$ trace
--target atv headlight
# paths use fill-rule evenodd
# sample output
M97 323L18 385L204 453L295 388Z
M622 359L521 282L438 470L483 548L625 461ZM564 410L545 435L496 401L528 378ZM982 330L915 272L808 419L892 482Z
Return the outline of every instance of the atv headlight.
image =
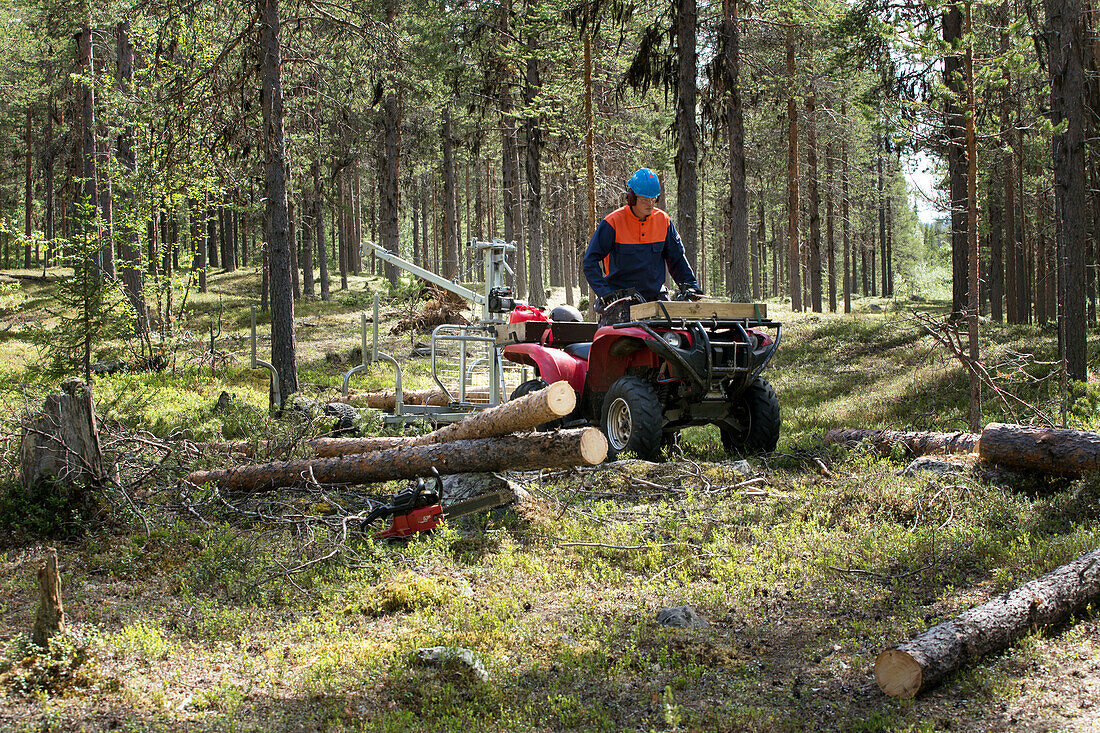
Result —
M662 334L663 339L671 346L678 349L683 348L685 339L682 334L674 332L671 332Z

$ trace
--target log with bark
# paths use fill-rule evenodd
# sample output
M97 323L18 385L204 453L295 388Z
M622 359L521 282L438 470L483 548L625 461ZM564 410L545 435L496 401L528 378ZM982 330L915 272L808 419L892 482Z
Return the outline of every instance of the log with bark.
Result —
M388 411L394 411L396 404L396 396L394 391L385 391L363 392L353 391L345 398L341 397L329 401L347 403L359 407L364 407ZM445 406L451 402L440 388L419 391L402 391L402 404L413 405L422 405Z
M474 413L459 422L447 425L425 435L395 438L387 437L345 438L319 438L308 443L318 456L327 457L389 449L404 445L421 445L500 436L532 429L570 414L576 405L576 394L567 381L559 381L547 387L489 409Z
M973 452L977 448L979 435L966 432L944 433L840 428L829 431L824 438L825 445L838 444L852 447L866 440L879 454L888 455L895 448L901 448L908 456L916 456L932 454L965 453Z
M1100 433L1084 431L995 423L990 423L980 434L959 433L906 432L881 430L835 429L825 435L825 444L854 445L866 440L880 453L888 453L896 446L913 456L934 453L964 453L977 452L981 461L1011 467L1067 476L1074 476L1088 472L1100 471Z
M222 489L234 492L247 492L314 483L325 484L359 484L428 476L434 466L442 474L501 471L528 470L599 464L607 455L607 438L596 428L581 428L554 432L529 433L418 446L404 446L363 454L265 464L191 473L186 480L193 484L215 483Z
M1095 550L1016 589L969 610L954 619L937 625L899 647L882 652L875 662L875 676L879 687L887 694L895 697L910 698L932 687L968 662L1004 649L1017 639L1034 630L1064 623L1087 606L1100 600L1100 550Z
M1082 473L1100 471L1100 433L1063 429L991 423L982 430L978 451L981 460L1009 466L1068 476L1074 476Z
M367 392L351 391L348 396L331 399L329 402L342 402L358 407L364 407L386 411L393 411L396 406L396 396L394 391L385 390L381 391ZM415 405L448 406L453 402L443 390L436 388L419 391L402 391L402 404L407 405ZM488 387L475 387L465 390L465 397L467 401L478 402L487 402L490 394ZM499 399L503 399L507 396L502 392Z

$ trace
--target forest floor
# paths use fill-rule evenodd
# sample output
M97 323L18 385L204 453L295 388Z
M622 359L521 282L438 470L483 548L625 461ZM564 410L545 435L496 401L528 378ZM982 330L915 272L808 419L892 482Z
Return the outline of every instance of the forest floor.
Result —
M841 426L928 430L965 430L967 381L960 367L921 329L912 312L943 314L944 304L857 299L853 315L795 314L773 301L770 315L786 324L783 342L766 375L780 394L784 431L776 454L725 457L712 427L686 431L681 454L659 463L624 460L589 469L507 475L532 497L514 509L445 526L428 538L392 546L361 536L335 539L331 521L368 495L381 498L401 484L269 497L246 507L175 489L190 465L175 454L124 452L123 480L150 530L110 492L81 514L22 492L17 483L17 417L59 381L36 356L32 329L62 322L49 306L51 283L22 280L5 286L0 278L0 374L5 424L0 502L0 725L3 730L394 730L1006 731L1100 730L1100 616L1088 615L1063 628L1029 636L1004 652L972 664L911 702L881 694L872 676L875 655L935 624L1100 546L1100 479L1056 480L969 468L950 475L901 475L907 460L821 446L824 431ZM291 426L266 416L266 375L248 368L249 305L258 291L254 272L213 277L210 295L191 295L189 316L178 320L170 369L97 376L95 400L112 438L175 446L184 435L202 440L276 434L291 440L330 426L331 419ZM310 397L335 396L342 373L358 361L359 312L370 309L365 278L354 278L330 303L306 302L297 307L301 384ZM1000 385L1052 415L1059 411L1053 329L982 324L983 356ZM26 654L37 601L36 571L47 545L58 549L69 634L47 656ZM416 649L440 645L471 648L489 673L487 682L416 664ZM429 386L427 359L410 353L425 334L391 336L382 329L385 348L403 363L406 389ZM655 623L658 609L688 604L709 622L704 629L671 629ZM1073 427L1096 428L1096 390L1090 387L1068 412ZM392 387L392 373L378 364L352 384L363 389ZM388 325L417 309L414 303L383 300L382 321ZM987 396L983 422L1027 420L1032 414L1007 415ZM212 374L208 354L212 323L218 360ZM233 395L230 411L214 407L222 391ZM140 464L146 479L126 483Z

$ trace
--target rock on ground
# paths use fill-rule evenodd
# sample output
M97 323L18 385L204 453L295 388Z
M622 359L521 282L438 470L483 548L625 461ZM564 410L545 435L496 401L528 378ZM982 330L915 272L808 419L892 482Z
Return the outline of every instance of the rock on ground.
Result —
M684 628L706 628L710 623L690 606L684 606L661 609L657 614L656 619L659 624L666 626Z
M941 457L927 456L922 456L917 458L906 467L899 475L912 476L922 473L929 473L939 476L961 475L969 473L969 466L959 462L947 460Z
M472 650L461 647L436 646L438 647L422 648L418 649L415 655L416 662L423 666L435 667L446 670L455 670L472 680L488 682L489 676L482 663L477 658Z

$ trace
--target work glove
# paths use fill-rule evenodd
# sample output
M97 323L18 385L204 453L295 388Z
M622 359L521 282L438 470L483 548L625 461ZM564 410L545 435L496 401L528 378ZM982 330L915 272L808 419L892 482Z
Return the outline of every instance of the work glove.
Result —
M686 301L696 301L701 299L704 295L702 289L696 286L688 285L681 288L679 299Z

